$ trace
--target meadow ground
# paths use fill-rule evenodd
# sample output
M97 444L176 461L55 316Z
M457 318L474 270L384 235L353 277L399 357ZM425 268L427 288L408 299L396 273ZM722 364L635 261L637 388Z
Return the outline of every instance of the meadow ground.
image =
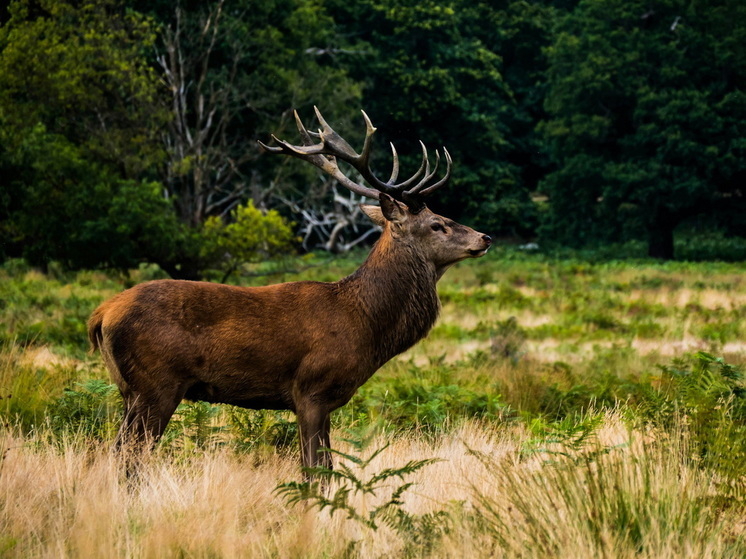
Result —
M459 264L439 284L444 312L430 337L380 370L332 420L336 470L319 474L328 488L301 483L292 414L184 403L157 450L147 460L136 480L127 480L108 448L119 421L120 401L98 357L86 355L85 321L96 304L127 286L159 275L148 267L123 277L93 272L41 274L19 262L9 262L0 271L0 555L10 557L738 557L746 556L746 393L741 373L746 363L746 282L739 264L561 260L497 250L482 260ZM307 268L300 274L279 273L245 280L258 283L304 279L334 280L355 269L357 258Z

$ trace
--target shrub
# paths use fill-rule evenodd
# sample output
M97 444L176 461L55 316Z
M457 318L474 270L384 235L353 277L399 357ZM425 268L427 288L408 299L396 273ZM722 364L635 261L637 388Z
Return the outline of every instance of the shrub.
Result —
M76 383L74 388L65 389L63 395L51 403L47 411L47 415L52 432L56 435L76 434L101 441L111 439L116 431L116 427L121 417L121 404L116 387L101 380L90 380L82 383Z
M527 333L518 323L516 317L509 317L508 319L496 322L490 330L490 349L493 355L516 361L521 357L524 352L524 347L527 337Z
M403 495L414 483L405 481L407 477L437 461L436 459L411 460L402 466L386 468L378 472L370 473L370 465L387 449L388 444L370 452L364 457L359 456L367 450L373 437L369 435L345 440L353 446L354 454L330 450L344 460L334 469L321 466L306 469L307 473L313 476L313 481L281 483L274 490L284 497L288 504L305 503L321 510L328 509L331 515L340 512L363 527L375 531L382 525L388 526L404 541L404 548L400 555L421 557L431 551L443 535L449 532L452 522L451 516L444 510L423 514L412 514L404 508ZM369 505L364 498L359 505L354 500L358 496L379 497L379 504ZM351 542L352 548L357 542Z
M453 374L465 364L435 364L429 369L422 368L412 363L402 364L403 372L392 378L379 378L363 386L353 398L352 402L336 413L337 421L341 419L349 425L358 417L362 416L369 420L379 420L389 428L400 431L416 430L424 436L436 436L454 428L466 419L501 420L511 411L494 388L482 386L473 388L457 383Z
M661 378L657 394L643 402L638 408L643 418L668 429L682 418L690 434L693 447L702 466L714 469L743 496L746 496L746 392L742 370L720 359L702 351L685 358L674 360L670 365L660 366Z
M239 206L231 212L231 223L225 223L221 217L209 217L203 227L202 257L205 261L207 267L213 267L224 273L220 282L225 282L242 264L258 262L292 252L292 246L295 239L291 225L277 211L271 210L264 212L254 206L251 200L246 204Z

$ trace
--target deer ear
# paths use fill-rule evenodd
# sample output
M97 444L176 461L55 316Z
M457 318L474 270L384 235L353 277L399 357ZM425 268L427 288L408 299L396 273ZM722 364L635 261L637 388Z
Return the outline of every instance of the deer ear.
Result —
M374 224L380 227L384 226L386 220L383 216L381 209L381 207L377 206L361 204L360 207L365 214L369 217Z
M379 199L381 210L384 218L389 221L395 223L400 223L406 220L407 215L407 211L406 207L398 202L388 194L381 193Z
M383 227L387 220L398 224L406 219L406 208L387 194L381 193L379 199L381 205L377 206L360 204L360 207L367 216L379 227Z

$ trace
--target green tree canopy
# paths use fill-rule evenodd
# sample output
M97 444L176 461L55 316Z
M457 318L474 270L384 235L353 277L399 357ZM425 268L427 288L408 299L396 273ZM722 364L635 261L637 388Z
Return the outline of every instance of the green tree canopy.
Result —
M480 226L494 232L528 232L536 223L529 192L536 180L520 168L526 161L526 146L534 144L530 112L540 104L540 97L530 97L528 86L537 76L531 69L518 69L526 59L538 58L548 35L548 8L542 5L530 6L522 2L490 2L461 0L413 2L398 0L366 0L358 3L330 0L330 10L338 23L354 41L328 49L341 64L345 64L352 76L365 84L363 104L386 140L394 141L399 151L410 158L410 167L415 170L420 150L415 140L420 137L432 150L445 143L455 162L453 187L439 193L432 206L455 217L479 222ZM380 167L386 168L388 155L383 149ZM511 43L516 36L524 39L520 47ZM515 88L505 80L508 74L515 79ZM505 56L509 57L510 67L506 66Z
M549 51L550 69L546 107L551 116L543 127L556 168L543 183L551 208L545 234L566 243L576 245L635 237L647 237L651 257L673 258L673 232L677 225L693 215L704 213L721 216L743 214L746 167L746 4L732 0L718 0L714 2L668 0L651 4L642 1L590 0L581 3L560 22L558 35Z
M215 263L215 244L205 232L231 232L234 242L272 209L298 222L306 246L353 246L371 233L356 221L356 196L342 196L312 167L289 158L265 157L254 142L275 135L294 141L293 108L311 128L313 104L353 146L360 146L364 132L358 109L364 108L378 128L372 166L383 176L391 168L387 141L393 141L402 157L402 177L418 168L420 138L433 151L445 145L455 160L452 184L431 199L433 209L492 233L530 236L539 231L547 241L578 245L646 238L651 256L672 257L674 229L696 218L731 234L746 235L743 186L746 180L746 5L736 0L662 0L651 5L640 0L536 0L427 0L417 3L400 0L178 0L12 0L0 18L0 257L25 256L35 265L58 259L71 267L129 267L144 261L157 263L172 276L195 278ZM257 218L232 227L242 216L235 209L251 200Z
M160 93L158 79L146 56L153 49L156 38L155 26L151 20L124 8L115 0L88 0L81 2L49 0L17 0L9 6L10 19L0 30L0 117L12 150L40 122L51 133L60 134L99 160L113 165L128 178L139 177L163 156L157 129L167 115L156 102Z
M353 110L360 89L338 69L321 65L306 51L334 30L321 5L309 0L268 0L262 4L245 0L218 0L209 4L156 3L148 7L124 0L17 0L10 5L9 17L0 30L0 165L4 186L0 201L0 241L4 255L22 255L39 265L55 259L74 267L112 266L126 268L143 261L157 262L172 276L197 278L206 265L202 224L213 215L230 221L232 208L252 197L264 206L276 167L263 163L255 139L285 126L292 106L311 104L318 96Z
M53 258L73 267L113 266L125 268L145 259L156 260L173 253L181 235L177 222L172 218L149 171L163 156L157 131L166 114L157 107L158 81L144 54L156 39L151 21L110 1L80 2L18 0L10 5L10 19L0 29L0 153L0 170L4 186L0 204L0 241L6 255L25 256L33 263L44 265Z

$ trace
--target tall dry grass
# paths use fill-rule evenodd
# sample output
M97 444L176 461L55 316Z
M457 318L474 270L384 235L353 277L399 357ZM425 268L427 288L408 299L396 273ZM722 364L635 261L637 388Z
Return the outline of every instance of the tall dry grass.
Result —
M4 557L122 557L126 558L211 557L390 557L413 556L454 557L743 557L746 549L743 539L743 509L714 500L717 481L691 461L684 436L663 439L642 431L629 432L616 412L611 412L589 445L577 449L536 447L521 426L499 428L470 423L430 445L414 435L387 441L379 437L369 448L391 444L363 471L352 470L361 480L414 459L441 459L406 479L415 483L404 493L401 507L413 516L444 511L445 521L423 541L422 534L405 533L384 525L375 530L338 514L317 510L307 504L288 506L274 489L279 483L300 477L296 456L237 454L221 447L189 452L160 449L149 458L135 481L123 478L118 460L104 447L93 448L74 437L53 447L43 432L25 436L5 425L0 435L3 459L0 468L0 554ZM363 515L385 497L386 490L375 496L352 495L351 502Z
M741 269L686 269L586 266L500 262L490 267L461 266L450 273L443 282L444 308L437 329L423 342L389 365L373 379L383 393L398 386L409 400L421 397L404 382L419 374L422 386L458 385L469 392L497 391L521 420L492 417L488 425L472 422L451 430L460 420L449 415L448 400L421 402L441 405L448 428L425 431L419 415L405 421L408 434L375 438L364 454L391 443L363 472L349 464L361 481L414 460L440 459L400 481L393 476L376 496L351 494L348 501L363 517L376 509L403 482L413 482L398 506L418 522L404 529L380 522L375 530L339 512L318 511L309 500L290 507L275 489L281 483L300 479L297 454L278 454L270 444L235 452L222 435L206 445L166 443L144 465L136 481L128 481L108 448L74 432L75 421L52 431L50 417L74 382L107 377L99 361L85 356L84 319L102 296L119 288L110 281L103 289L89 278L86 286L69 287L33 274L5 284L0 362L0 484L0 557L166 557L578 557L746 557L744 508L690 452L685 424L661 433L627 429L619 411L607 412L593 436L581 445L541 441L531 422L558 420L594 405L596 394L615 393L625 402L624 382L637 389L673 357L693 349L708 349L738 366L746 363L743 341L744 286ZM525 343L508 359L495 358L496 342L509 342L500 327L513 316L526 335ZM373 422L378 411L361 420L353 402L341 411L346 426ZM333 433L334 447L352 452L341 440L345 433ZM578 399L565 406L555 400L574 394ZM619 409L635 416L634 402ZM478 349L489 356L487 360L472 359ZM422 370L407 365L411 358ZM384 399L382 407L397 405Z

